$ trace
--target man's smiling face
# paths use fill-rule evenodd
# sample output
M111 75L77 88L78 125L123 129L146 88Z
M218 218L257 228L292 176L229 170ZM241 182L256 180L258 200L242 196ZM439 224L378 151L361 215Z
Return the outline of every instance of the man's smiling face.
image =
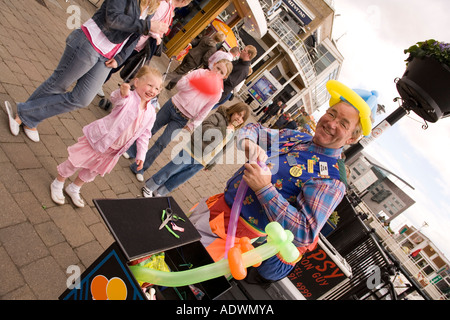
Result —
M359 112L352 106L344 102L339 102L328 110L319 120L317 124L315 134L313 138L313 142L318 145L323 147L336 149L348 144L354 143L356 140L352 135L359 121Z

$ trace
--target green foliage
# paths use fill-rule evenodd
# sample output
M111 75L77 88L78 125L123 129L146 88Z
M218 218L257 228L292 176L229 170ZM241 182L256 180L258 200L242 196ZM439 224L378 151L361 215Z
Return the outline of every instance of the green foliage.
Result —
M339 216L337 212L338 211L335 211L330 215L329 220L330 221L335 225L337 225L338 222L340 217Z
M432 39L421 42L419 42L409 48L404 50L404 54L409 53L409 57L405 60L408 64L413 58L422 58L427 57L435 59L440 62L450 67L450 44L448 43L440 42Z

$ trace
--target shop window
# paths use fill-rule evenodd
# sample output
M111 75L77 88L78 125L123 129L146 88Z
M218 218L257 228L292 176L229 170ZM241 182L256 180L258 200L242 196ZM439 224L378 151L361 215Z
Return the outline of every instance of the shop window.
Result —
M326 49L326 48L323 44L319 44L316 48L312 53L312 57L317 76L321 73L337 59Z

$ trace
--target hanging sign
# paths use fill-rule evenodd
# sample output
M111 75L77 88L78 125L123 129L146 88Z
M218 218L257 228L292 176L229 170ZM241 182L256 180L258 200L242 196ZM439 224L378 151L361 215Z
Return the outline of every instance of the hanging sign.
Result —
M313 18L310 17L305 11L296 1L292 0L282 0L285 4L293 14L294 14L303 22L305 26L312 22Z

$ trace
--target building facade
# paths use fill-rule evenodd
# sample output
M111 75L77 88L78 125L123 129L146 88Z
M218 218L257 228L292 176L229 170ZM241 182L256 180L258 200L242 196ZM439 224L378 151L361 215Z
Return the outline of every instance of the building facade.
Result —
M423 233L411 226L404 225L400 230L399 234L396 235L396 239L402 248L411 258L419 269L421 276L421 281L425 286L429 283L433 284L444 294L448 297L450 297L450 262L440 250Z
M242 99L253 98L252 106L266 105L280 100L287 105L286 111L293 114L302 107L311 114L329 100L329 95L325 86L328 80L338 78L343 60L342 56L332 38L332 30L335 12L330 2L321 0L284 0L278 1L260 0L267 22L267 33L259 39L253 39L244 29L239 29L239 37L247 44L256 45L259 54L252 64L253 73L247 80L239 93ZM267 88L264 93L261 88Z
M358 156L353 158L346 164L349 168L350 174L348 181L350 186L373 212L379 216L384 218L388 222L398 216L416 202L399 186L407 187L413 189L415 189L401 178L384 167L372 157L365 152L361 152Z

